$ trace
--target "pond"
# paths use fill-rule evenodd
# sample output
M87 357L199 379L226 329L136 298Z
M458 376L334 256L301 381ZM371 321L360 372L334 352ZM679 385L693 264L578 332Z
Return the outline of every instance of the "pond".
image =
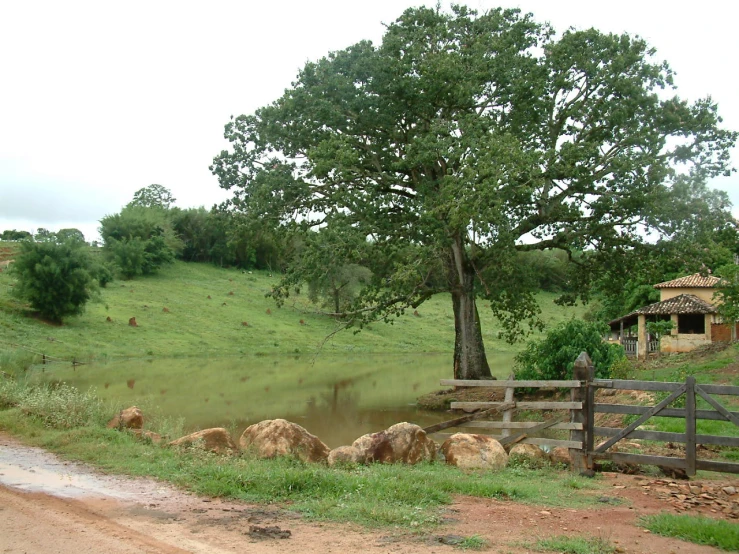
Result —
M439 379L451 377L451 354L360 354L334 355L320 354L317 358L284 356L129 360L99 365L81 365L75 369L51 365L44 371L36 369L36 378L47 381L65 381L84 391L94 386L102 398L121 406L138 405L147 413L181 421L186 432L212 427L228 427L237 439L247 426L266 419L283 418L300 424L331 447L349 444L363 434L382 430L400 421L408 421L424 427L450 418L449 413L424 411L416 407L416 397L441 389ZM493 375L503 379L510 373L514 352L489 355Z

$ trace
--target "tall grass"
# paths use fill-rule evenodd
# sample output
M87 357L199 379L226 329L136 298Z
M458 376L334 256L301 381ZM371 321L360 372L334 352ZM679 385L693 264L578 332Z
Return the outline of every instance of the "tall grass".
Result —
M64 429L99 424L104 421L106 412L104 404L96 395L94 390L80 392L75 388L64 383L47 383L30 386L18 380L8 378L0 380L0 408L16 407L25 415L34 418L46 427L57 429Z

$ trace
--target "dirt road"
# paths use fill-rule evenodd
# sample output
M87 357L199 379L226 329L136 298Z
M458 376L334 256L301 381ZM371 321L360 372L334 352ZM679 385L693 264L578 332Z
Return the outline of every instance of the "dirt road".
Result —
M196 497L155 481L102 475L82 465L64 462L42 450L25 446L6 435L0 435L0 553L66 554L93 553L117 554L140 553L276 553L285 554L352 553L381 554L450 553L458 551L448 544L461 537L479 536L489 541L486 551L516 554L530 551L526 544L540 537L577 534L604 537L626 553L713 553L719 550L651 535L636 525L638 515L657 512L670 508L665 502L647 493L632 476L610 475L612 489L606 498L615 500L596 510L551 509L492 499L459 498L448 510L445 524L432 535L417 536L403 531L370 531L347 525L310 523L291 513L275 508Z

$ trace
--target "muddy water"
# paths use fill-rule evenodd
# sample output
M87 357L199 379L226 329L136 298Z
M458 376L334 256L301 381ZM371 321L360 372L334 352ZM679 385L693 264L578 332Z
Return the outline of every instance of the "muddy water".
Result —
M449 414L419 410L415 405L417 396L441 389L439 379L451 377L449 354L405 355L322 355L315 359L298 357L276 356L206 359L161 359L128 361L101 365L83 365L74 370L51 365L44 371L37 369L33 378L48 381L66 381L84 390L94 386L100 395L117 406L139 405L147 412L187 431L219 426L228 427L236 437L249 425L265 419L283 418L300 424L332 447L350 443L362 434L378 431L400 421L408 421L424 426L449 418ZM510 373L513 353L506 353L490 359L494 375L502 379Z

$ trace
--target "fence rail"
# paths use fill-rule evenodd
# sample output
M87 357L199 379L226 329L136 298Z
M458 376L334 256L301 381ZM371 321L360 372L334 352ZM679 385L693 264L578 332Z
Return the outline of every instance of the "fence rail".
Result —
M513 379L476 381L460 380L440 380L442 386L473 387L485 387L505 390L505 400L492 402L451 402L451 408L469 411L484 409L503 413L503 421L468 421L463 426L491 430L501 430L500 438L507 443L518 442L569 448L573 470L593 469L594 460L609 460L619 463L655 465L683 470L691 477L698 470L739 473L739 463L699 460L697 456L697 444L739 448L739 437L696 433L697 420L726 421L739 427L739 412L731 411L713 396L739 397L739 386L698 384L691 375L684 383L609 379L595 379L592 362L584 351L575 362L573 380L518 380ZM610 451L620 441L632 439L685 444L685 453L683 457L658 456ZM595 403L595 394L598 389L670 393L654 406ZM514 401L515 388L570 389L570 401ZM512 415L518 410L565 410L569 412L569 421L531 422L515 422ZM685 422L685 432L666 432L639 428L653 417L682 418ZM598 413L638 416L633 422L623 428L595 426L595 417ZM569 431L569 440L528 436L545 427L552 430ZM699 399L713 409L696 409ZM675 401L684 399L685 407L670 407ZM596 436L605 439L596 444Z

